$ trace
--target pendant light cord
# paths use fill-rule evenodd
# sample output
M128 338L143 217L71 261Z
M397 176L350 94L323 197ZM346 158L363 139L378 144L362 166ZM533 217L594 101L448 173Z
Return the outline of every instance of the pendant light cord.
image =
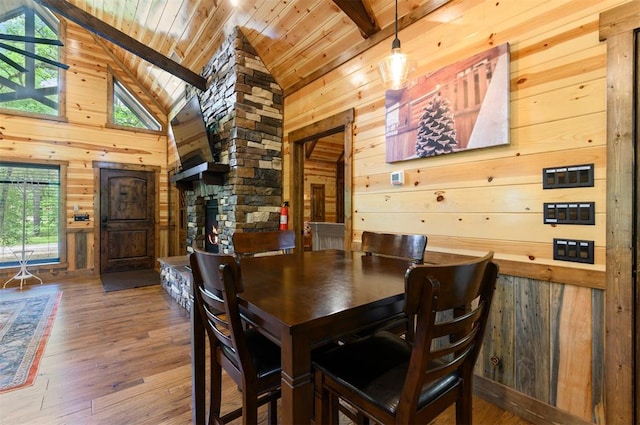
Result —
M398 2L399 1L395 0L395 37L397 40L398 36Z
M395 38L392 43L392 49L400 48L400 41L398 37L398 0L395 0Z

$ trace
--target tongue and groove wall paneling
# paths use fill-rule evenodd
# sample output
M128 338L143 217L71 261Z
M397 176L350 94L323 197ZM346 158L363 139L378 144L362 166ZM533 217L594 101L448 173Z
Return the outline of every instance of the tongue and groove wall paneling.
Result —
M427 234L429 238L425 261L444 262L494 251L501 273L482 355L476 369L478 388L484 396L513 409L535 422L542 418L560 423L604 423L604 304L606 283L607 163L607 46L599 40L599 14L626 2L621 0L495 1L472 0L463 2L453 1L399 32L403 50L417 61L416 75L423 75L502 43L510 43L510 145L395 163L385 163L385 93L376 70L377 62L390 52L391 37L285 97L284 135L353 107L354 111L352 214L353 222L352 246L357 250L363 230ZM546 167L594 163L594 187L542 190L542 169ZM543 223L543 203L584 201L595 202L595 225L552 225ZM595 246L594 265L553 260L553 238L592 240ZM389 173L399 170L405 173L405 185L398 187L389 184ZM285 197L290 189L288 151L285 146Z
M165 132L155 133L111 128L107 124L107 73L108 67L129 88L162 123L165 129L167 124L166 112L147 94L113 56L89 33L75 24L66 22L65 61L71 67L66 72L65 88L66 116L64 120L46 120L11 114L0 114L2 126L2 137L0 144L3 159L22 161L58 160L67 162L66 173L66 197L62 205L67 228L66 243L66 263L62 268L42 267L42 274L34 267L34 272L47 280L47 275L70 276L93 273L97 235L95 231L95 214L96 206L93 161L129 164L141 167L160 167L158 247L158 256L164 256L160 249L166 249L168 211L167 156L167 137ZM90 221L73 221L74 205L78 205L78 213L89 213Z

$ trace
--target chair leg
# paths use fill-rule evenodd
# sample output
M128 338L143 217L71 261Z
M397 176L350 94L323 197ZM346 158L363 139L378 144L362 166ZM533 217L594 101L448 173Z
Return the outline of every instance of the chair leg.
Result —
M328 418L328 400L329 394L323 386L323 374L317 370L314 375L315 382L314 385L314 391L315 395L314 400L314 420L316 424L323 424L327 422Z
M471 379L463 379L461 384L460 393L460 398L456 402L456 425L471 425L472 421L472 384Z
M210 390L209 415L208 424L211 425L215 424L220 416L221 410L222 377L222 373L221 366L213 360L210 365Z
M329 399L328 404L329 409L327 418L330 425L339 425L339 400L338 396L331 392L330 391L328 395Z
M243 401L242 423L245 425L254 425L258 423L257 418L257 394L255 390L251 390L245 387L242 393Z
M356 415L357 419L357 423L360 424L365 425L369 425L369 418L360 412L358 411Z
M271 425L275 425L278 423L277 408L277 398L268 403L268 423Z

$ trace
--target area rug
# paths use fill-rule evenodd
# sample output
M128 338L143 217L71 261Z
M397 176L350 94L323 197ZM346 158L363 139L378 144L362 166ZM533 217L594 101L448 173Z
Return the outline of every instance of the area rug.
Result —
M103 286L104 292L109 292L154 285L160 285L160 277L159 272L153 269L141 269L137 270L100 274L100 278Z
M0 300L0 393L5 392L32 385L36 377L39 365L55 316L62 292L52 292L38 295L23 295L9 298L0 293L4 299Z

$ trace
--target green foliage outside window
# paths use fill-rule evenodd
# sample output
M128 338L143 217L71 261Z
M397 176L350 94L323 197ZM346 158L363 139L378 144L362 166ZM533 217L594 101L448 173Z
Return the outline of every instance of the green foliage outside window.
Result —
M0 47L0 53L19 66L25 68L26 72L17 69L5 60L0 57L0 108L9 109L38 114L59 115L59 69L52 65L11 50ZM32 9L23 7L0 16L0 34L41 38L53 40L58 40L57 29L57 22L53 25L46 21ZM59 47L55 45L2 40L4 44L32 53L54 61L58 61L59 55Z
M53 261L59 259L60 205L60 168L56 166L47 166L23 164L0 163L0 265L14 263L16 259L15 253L21 252L22 248L33 251L32 261Z
M129 127L142 128L146 129L148 127L141 120L128 106L124 104L120 98L116 96L114 99L114 123L120 125Z
M158 131L162 128L159 122L153 116L146 107L139 102L129 91L125 86L114 78L113 83L113 115L112 119L114 124L129 127L153 130Z

